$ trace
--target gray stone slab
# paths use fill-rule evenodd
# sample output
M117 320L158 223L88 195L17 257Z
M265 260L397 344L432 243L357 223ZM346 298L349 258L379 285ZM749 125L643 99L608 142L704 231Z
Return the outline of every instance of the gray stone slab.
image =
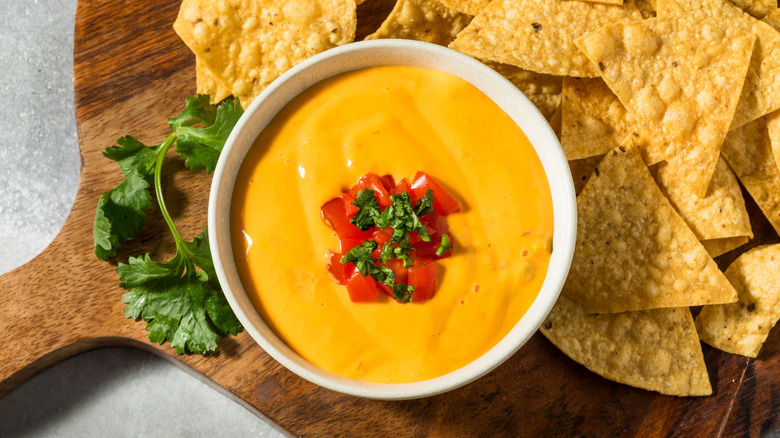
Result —
M0 275L22 265L36 256L50 243L62 227L75 199L81 163L78 148L73 101L72 64L73 31L76 0L0 0L0 128ZM0 399L0 436L48 437L71 436L86 437L187 436L264 437L281 436L281 432L251 411L179 368L151 354L131 349L114 348L85 353L51 368Z

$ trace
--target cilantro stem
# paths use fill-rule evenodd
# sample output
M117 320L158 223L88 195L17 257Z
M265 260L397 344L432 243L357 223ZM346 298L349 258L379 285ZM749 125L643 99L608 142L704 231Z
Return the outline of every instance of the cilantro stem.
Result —
M167 152L177 139L176 133L170 135L160 147L156 160L154 176L154 187L157 200L164 219L166 222L174 238L177 249L177 253L182 255L180 260L184 261L188 275L195 272L195 266L189 253L171 218L165 203L162 190L161 178L163 162Z

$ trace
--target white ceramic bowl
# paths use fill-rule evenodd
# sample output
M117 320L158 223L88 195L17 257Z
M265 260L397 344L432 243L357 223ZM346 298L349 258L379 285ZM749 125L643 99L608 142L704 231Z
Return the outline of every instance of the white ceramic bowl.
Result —
M529 100L512 84L487 66L463 54L432 44L402 40L379 40L354 43L324 52L305 61L291 69L270 85L250 106L234 128L221 155L213 179L210 195L208 218L210 245L218 277L230 305L249 334L268 354L294 373L320 386L346 394L375 399L408 399L435 395L466 384L488 373L516 352L536 331L552 308L562 288L572 260L576 234L576 207L574 190L567 161L550 126ZM384 65L395 65L419 67L446 72L468 81L488 96L506 112L524 132L540 158L550 184L554 215L553 250L547 274L540 292L530 308L510 332L493 348L470 364L441 377L415 383L393 384L371 383L342 377L318 368L301 357L280 340L260 317L245 292L235 266L231 244L229 214L234 183L242 161L258 135L277 113L292 99L310 86L332 76L357 69Z

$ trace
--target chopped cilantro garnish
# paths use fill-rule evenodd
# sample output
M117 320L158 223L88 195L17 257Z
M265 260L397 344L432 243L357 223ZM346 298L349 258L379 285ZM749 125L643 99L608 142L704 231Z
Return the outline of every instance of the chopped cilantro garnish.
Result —
M372 254L376 250L378 246L377 242L370 240L366 240L360 244L355 246L342 256L341 261L342 264L353 263L363 277L370 275L372 267L376 261Z
M421 217L433 211L434 194L432 189L428 189L423 197L417 201L414 209L417 216Z
M349 221L362 231L367 230L376 224L376 223L381 221L381 214L380 206L376 197L375 192L371 189L365 189L358 192L352 205L357 206L358 210L356 214Z
M415 287L411 286L401 283L393 285L393 295L395 300L401 303L407 303L412 301L412 295Z
M442 256L445 252L453 247L451 241L450 243L449 237L447 234L443 234L442 236L440 245L436 252L437 257L438 256Z
M395 283L395 273L384 264L395 258L402 260L404 269L412 267L414 262L410 255L414 249L408 234L416 231L423 242L430 242L430 234L419 218L433 211L434 193L428 188L424 197L413 203L409 191L390 196L391 205L382 210L374 191L367 188L358 192L352 204L359 209L350 220L358 229L365 231L373 227L380 229L393 227L391 242L383 244L377 260L372 254L380 246L377 242L369 239L354 247L342 256L341 263L353 263L362 276L372 276L376 281L392 287L394 299L400 303L411 302L414 287L403 283ZM452 246L446 233L442 238L442 242L436 254L440 256Z

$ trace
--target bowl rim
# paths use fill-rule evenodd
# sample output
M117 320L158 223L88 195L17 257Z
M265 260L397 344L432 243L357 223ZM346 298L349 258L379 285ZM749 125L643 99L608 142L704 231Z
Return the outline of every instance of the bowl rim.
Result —
M372 40L352 43L322 52L294 66L267 87L244 112L226 141L214 173L209 197L208 214L209 242L217 276L228 302L247 332L261 348L290 371L319 386L348 395L372 399L399 400L432 396L463 386L490 372L519 350L537 330L552 309L562 289L572 261L576 237L577 215L575 192L567 160L555 134L544 117L519 89L498 73L478 60L442 46L411 40ZM338 74L363 68L384 65L402 65L419 67L446 72L470 82L497 104L521 127L542 162L550 187L553 205L553 251L543 285L530 307L510 331L491 349L467 365L440 377L412 383L374 383L343 377L319 368L304 359L280 340L262 320L243 289L234 263L230 235L230 207L236 175L247 151L259 133L290 100L312 85Z

